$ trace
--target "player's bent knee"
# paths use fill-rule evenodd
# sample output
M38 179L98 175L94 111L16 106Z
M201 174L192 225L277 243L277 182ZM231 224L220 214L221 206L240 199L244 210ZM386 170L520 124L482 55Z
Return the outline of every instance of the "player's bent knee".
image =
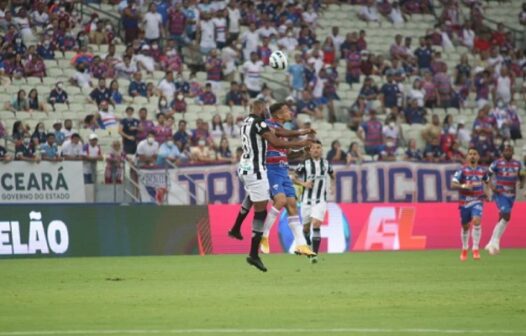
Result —
M273 198L274 204L273 206L277 209L280 210L287 204L286 196L285 198L284 194L278 194Z
M287 211L289 215L290 216L294 216L298 214L298 210L295 198L287 198Z
M262 201L264 202L255 202L253 206L256 213L264 211L266 211L266 207L268 202L266 201Z

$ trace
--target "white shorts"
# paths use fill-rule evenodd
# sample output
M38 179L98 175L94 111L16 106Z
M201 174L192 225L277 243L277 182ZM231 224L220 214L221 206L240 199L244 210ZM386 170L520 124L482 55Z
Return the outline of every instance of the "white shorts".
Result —
M239 174L240 179L244 185L244 189L249 196L252 202L259 202L266 201L270 200L270 189L268 180L266 172L261 174L261 178L258 179L256 174L246 174L248 175Z
M325 217L325 215L327 208L327 203L325 202L321 202L319 203L315 203L310 205L304 204L301 205L301 212L302 222L305 223L310 223L312 219L317 219L315 220L323 221Z

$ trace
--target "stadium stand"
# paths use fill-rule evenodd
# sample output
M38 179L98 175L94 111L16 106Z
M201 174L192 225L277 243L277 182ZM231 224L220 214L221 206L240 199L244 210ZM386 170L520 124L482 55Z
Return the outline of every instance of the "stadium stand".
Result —
M59 146L77 132L84 143L95 143L106 157L122 157L114 143L123 141L122 149L132 161L136 150L150 155L153 147L162 152L161 158L133 161L138 165L155 166L168 157L178 165L198 163L235 162L240 141L236 123L248 112L250 100L258 97L269 102L288 100L297 118L286 127L294 128L311 124L323 141L327 155L335 163L350 164L364 160L424 160L433 162L460 161L466 148L473 145L480 148L485 162L491 161L504 143L511 142L519 149L526 145L520 133L526 112L525 93L526 58L524 52L526 13L519 1L485 2L474 0L408 1L304 1L283 3L279 1L130 1L21 1L0 1L2 38L0 135L12 157L37 157L47 133L54 133ZM270 51L279 48L288 53L289 71L280 73L267 67ZM97 167L98 183L109 182L104 177L106 165L99 163ZM25 137L31 137L31 150L23 151ZM126 119L126 107L133 107L130 115L141 120ZM153 132L153 141L148 141L149 130Z

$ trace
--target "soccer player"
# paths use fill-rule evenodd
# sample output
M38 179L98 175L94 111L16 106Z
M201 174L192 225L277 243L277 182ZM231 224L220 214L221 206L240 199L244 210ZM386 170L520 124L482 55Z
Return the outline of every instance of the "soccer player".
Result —
M334 182L334 172L328 160L322 158L322 143L317 139L311 146L309 150L310 159L307 159L297 167L294 182L304 187L301 200L301 216L303 220L305 238L307 242L312 241L313 252L318 254L321 240L320 228L325 216L327 209L327 188L329 185L329 178ZM311 263L317 263L317 256L310 257ZM312 224L312 240L310 236L311 226Z
M272 226L283 207L287 208L288 216L288 223L294 236L296 244L295 253L303 255L315 255L308 246L303 235L296 204L296 193L288 173L287 150L270 144L267 150L267 155L266 162L268 179L271 187L270 191L274 204L267 216L264 226L264 231L261 243L261 249L263 253L270 253L269 239L268 239ZM276 136L279 137L289 138L314 133L312 129L293 131L286 130L281 126L285 122L291 120L292 114L286 103L277 103L270 106L270 110L272 118L266 121ZM230 236L237 239L242 239L240 232L240 227L250 208L253 200L248 194L243 203L235 223L229 233Z
M467 260L469 245L469 233L470 225L472 228L472 252L474 260L480 260L479 246L481 235L481 219L483 208L483 201L486 197L484 188L483 179L485 175L485 170L477 164L480 157L477 148L469 148L467 155L467 161L465 165L453 175L452 184L453 189L459 190L460 211L462 230L461 229L462 251L460 257L461 262Z
M241 128L241 136L243 152L238 169L238 174L240 179L243 183L248 196L255 209L254 218L252 225L252 237L250 251L247 262L265 273L267 269L259 257L259 248L264 229L264 225L267 214L266 208L269 198L269 182L267 177L266 160L266 156L267 142L276 148L301 148L310 144L310 140L294 141L288 142L277 137L270 129L263 119L266 111L266 103L258 101L253 103L252 112L243 122Z
M489 185L493 192L495 202L499 211L499 220L494 229L491 239L485 248L491 256L498 253L500 249L500 240L511 218L511 212L516 196L516 186L518 181L522 190L525 181L521 163L517 160L513 159L514 150L512 146L506 146L503 151L503 157L493 162L490 166L484 181Z

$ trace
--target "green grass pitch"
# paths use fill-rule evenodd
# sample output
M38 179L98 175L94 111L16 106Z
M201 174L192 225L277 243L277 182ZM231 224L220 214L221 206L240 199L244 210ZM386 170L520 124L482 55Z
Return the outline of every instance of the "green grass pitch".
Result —
M319 264L310 265L305 258L291 255L274 255L262 257L270 272L262 273L246 264L243 256L198 256L0 260L0 335L93 335L98 334L125 335L178 334L201 335L296 335L300 334L331 335L526 335L526 250L505 250L495 258L483 253L481 261L459 262L457 250L446 251L350 253L343 255L322 255Z

